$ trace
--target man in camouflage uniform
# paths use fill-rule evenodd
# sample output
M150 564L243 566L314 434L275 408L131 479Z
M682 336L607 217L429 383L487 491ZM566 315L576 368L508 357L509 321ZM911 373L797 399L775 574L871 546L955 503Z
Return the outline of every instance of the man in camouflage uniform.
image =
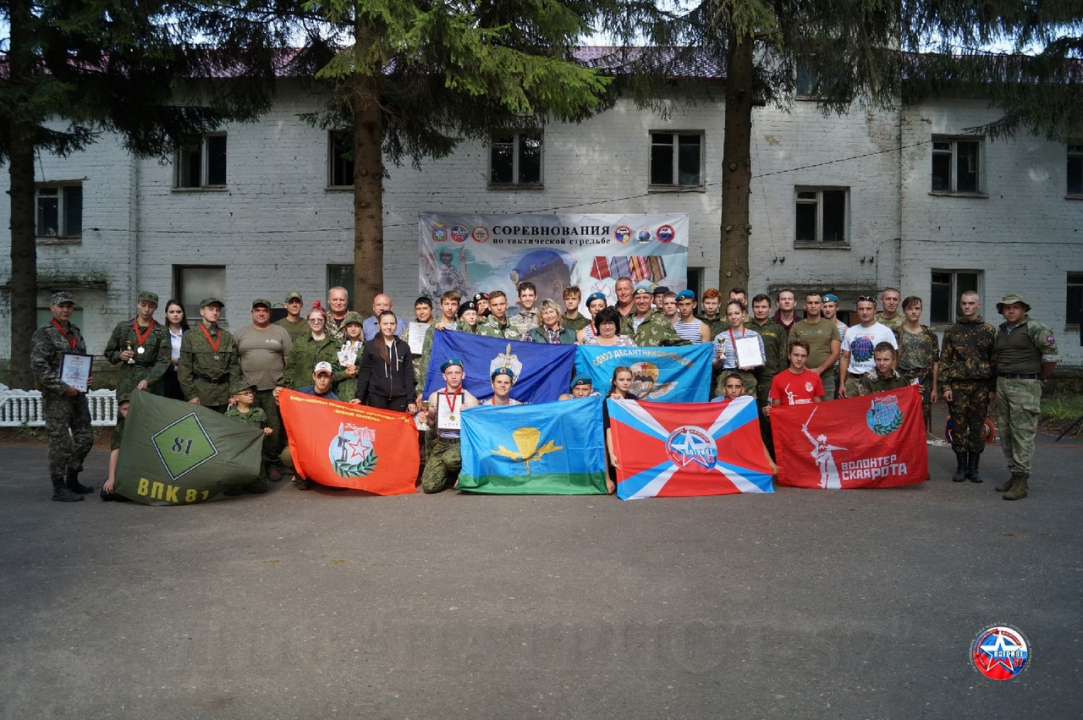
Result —
M875 365L873 369L857 378L855 396L863 396L906 387L909 383L906 377L902 376L896 368L897 360L897 349L888 342L881 342L876 345L873 352Z
M897 288L888 287L883 290L881 294L881 302L883 310L877 313L875 317L877 322L892 330L902 325L906 319L903 313L898 310L901 300L901 293Z
M765 364L755 371L757 394L757 404L760 409L760 428L765 445L773 455L774 451L772 430L768 415L763 409L770 406L769 394L773 379L779 373L789 367L787 356L787 346L788 338L786 329L771 319L771 298L765 294L758 294L752 298L752 317L747 324L747 328L759 334L763 342L765 353ZM721 328L715 335L722 332Z
M53 487L52 500L62 502L82 501L94 489L80 484L77 476L82 469L82 463L94 444L89 407L85 394L60 380L61 361L65 354L87 354L86 345L79 328L69 321L76 302L70 293L61 291L53 294L50 303L53 318L35 332L32 338L31 366L35 379L41 388L48 438L48 454L49 472Z
M241 373L236 342L232 335L218 326L219 315L224 305L218 298L209 297L202 300L199 311L202 319L200 324L185 334L182 339L178 369L178 380L184 396L190 403L198 404L223 414L228 406L231 384L240 379Z
M653 307L653 295L648 283L640 283L633 292L634 311L625 316L621 324L620 334L632 337L636 346L647 347L686 345L691 344L678 336L673 326L663 313Z
M994 340L994 360L996 371L996 400L997 420L1003 449L1011 474L1010 480L995 487L1005 500L1017 500L1027 497L1042 390L1042 384L1055 368L1057 351L1055 339L1051 329L1027 315L1031 308L1019 294L1010 294L1003 297L996 310L1006 319L997 329Z
M961 483L967 479L975 483L981 483L979 463L984 447L984 424L993 393L992 366L995 329L979 315L981 304L977 292L967 291L960 297L960 316L957 322L945 331L940 363L939 380L952 422L952 446L957 458L957 469L951 480Z
M119 364L116 395L128 397L136 390L145 390L159 395L163 394L162 379L171 362L171 341L166 327L154 321L153 315L158 305L158 294L142 290L138 295L137 314L134 318L118 323L111 335L104 352L106 359L114 365ZM117 419L118 432L123 432L124 416Z
M495 291L490 294L489 304L490 316L483 322L479 323L477 334L489 337L512 340L522 340L523 336L519 329L513 324L507 316L508 303L506 295L501 291Z

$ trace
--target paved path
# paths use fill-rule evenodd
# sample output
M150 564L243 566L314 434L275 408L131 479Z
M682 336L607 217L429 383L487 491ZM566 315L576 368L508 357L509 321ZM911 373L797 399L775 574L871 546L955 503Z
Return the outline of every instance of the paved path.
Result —
M0 446L0 658L0 718L852 718L1079 717L1083 711L1081 595L1083 588L1083 536L1081 532L1083 441L1043 438L1030 499L1004 503L991 487L1006 475L998 447L986 454L984 485L947 481L955 461L948 447L930 448L933 482L904 489L836 492L782 489L774 495L624 502L607 497L416 496L371 498L330 491L299 492L282 482L270 494L191 507L153 508L127 503L50 503L42 446ZM1006 622L1023 629L1032 645L1032 665L1020 678L1000 683L983 678L970 665L968 647L983 627ZM97 449L89 459L87 477L103 477L107 454Z

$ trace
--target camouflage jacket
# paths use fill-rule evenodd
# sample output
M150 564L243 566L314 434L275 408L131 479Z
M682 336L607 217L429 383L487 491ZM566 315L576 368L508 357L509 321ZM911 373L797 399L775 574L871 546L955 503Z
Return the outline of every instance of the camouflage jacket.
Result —
M235 339L228 331L218 328L218 349L214 350L198 325L182 336L178 370L178 382L186 399L191 400L198 397L203 406L223 406L228 404L230 396L229 387L242 377Z
M991 379L995 328L978 316L970 322L962 318L944 332L940 361L938 383L941 389L950 389L953 382Z
M529 311L521 311L513 316L509 316L505 319L518 330L520 338L524 339L529 331L538 326L538 312L536 308Z
M591 323L591 320L580 313L575 319L569 319L566 313L561 315L561 323L564 327L569 328L576 332L580 330Z
M753 330L761 336L764 346L766 357L765 365L757 371L757 378L761 381L769 381L780 372L788 367L787 348L788 336L785 328L769 318L761 325L753 319L746 326L749 330Z
M139 355L140 344L133 326L135 318L116 324L104 351L104 355L111 364L119 364L116 393L118 397L131 394L141 380L146 380L148 384L148 391L158 394L162 393L161 380L170 364L172 347L168 331L164 325L154 322L142 345L144 352ZM129 347L128 342L133 352L137 352L133 364L120 359L120 353Z
M519 340L523 339L523 335L520 331L517 326L512 323L510 318L505 317L505 324L501 325L492 315L483 322L479 322L477 334L488 337L499 338L513 340Z
M907 358L908 348L904 348L903 342L910 335L901 325L893 329L898 351L898 370L905 372L920 367L932 371L934 364L940 362L940 349L939 342L935 334L926 326L921 326L920 340L922 347L921 351L923 364L915 367L902 367Z
M688 341L679 337L669 320L659 311L655 308L651 308L647 315L640 324L638 330L634 329L635 312L631 313L622 320L620 334L632 337L636 346L643 347L651 347L685 345L691 345Z
M894 331L906 321L905 315L900 308L892 318L884 318L881 312L877 312L875 316L875 321Z
M893 375L886 379L880 378L876 370L874 369L869 372L859 377L857 381L857 395L861 396L904 387L908 384L908 379L900 375L897 371L893 371Z
M314 340L311 333L300 338L292 344L283 373L283 386L295 390L313 383L312 376L315 366L318 362L325 361L331 364L333 375L332 381L335 385L345 379L345 372L338 360L338 351L341 345L329 332L320 340Z
M325 333L333 338L337 345L341 345L345 339L345 324L349 313L341 319L337 320L328 311L326 320Z
M64 338L51 321L37 329L32 337L31 360L31 368L37 383L41 385L43 393L46 397L60 396L68 386L60 381L60 366L63 355L67 353L86 354L86 344L78 326L70 323L67 329L68 338ZM70 344L69 338L75 339L74 347Z
M229 418L234 419L250 427L261 429L267 426L267 417L265 412L262 408L253 406L249 408L249 413L242 413L235 406L226 411L225 416Z

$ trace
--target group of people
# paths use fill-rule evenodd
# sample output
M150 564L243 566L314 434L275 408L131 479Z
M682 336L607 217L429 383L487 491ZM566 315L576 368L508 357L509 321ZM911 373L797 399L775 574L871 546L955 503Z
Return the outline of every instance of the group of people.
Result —
M849 327L838 318L839 299L834 293L806 292L803 317L799 317L794 290L782 289L774 297L757 293L749 303L744 289L731 289L724 307L720 291L710 287L701 295L619 278L613 305L602 292L589 295L581 314L582 294L576 286L563 289L563 308L551 299L537 304L537 289L529 282L519 282L514 313L505 292L478 293L465 301L456 290L443 293L436 304L428 297L416 298L412 323L396 315L389 295L376 295L369 318L349 310L348 290L331 288L326 303L313 302L305 315L302 295L290 291L282 301L288 315L272 324L270 299L258 298L251 302L251 320L231 333L218 324L224 303L211 296L199 303L200 322L190 329L182 304L168 300L163 324L154 319L159 297L151 292L139 292L135 317L118 323L107 344L104 358L118 366L117 391L119 418L102 498L112 500L117 456L128 402L133 392L151 392L206 407L265 431L260 478L236 491L259 493L286 474L281 456L286 442L277 403L282 388L416 415L421 427L432 427L421 481L424 492L437 492L453 484L461 465L458 426L447 422L438 428L437 399L451 405L451 416L479 403L463 387L463 360L431 357L435 332L457 331L504 339L548 343L646 347L714 343L712 397L721 401L745 395L757 398L765 446L771 450L771 407L812 403L873 393L913 384L921 387L927 429L931 430L931 408L941 396L949 403L958 468L952 480L982 482L979 467L989 402L995 397L1000 434L1012 479L996 487L1008 500L1026 498L1042 383L1055 367L1056 346L1052 330L1029 316L1030 307L1019 295L1007 295L996 307L1005 320L997 329L982 320L977 292L962 293L958 321L945 331L942 348L935 334L921 322L922 299L886 287L879 296L860 296L856 304L857 323ZM52 321L38 329L33 338L32 366L43 393L49 439L49 469L55 501L77 501L94 490L77 479L93 440L85 394L60 381L60 363L65 353L86 354L82 333L69 321L76 299L68 292L57 292L51 298ZM493 372L491 405L516 404L509 395L516 379L508 368ZM616 368L607 397L637 399L630 367ZM577 375L562 400L599 394L589 378ZM425 380L431 361L439 362L445 386L423 399ZM294 478L301 490L311 486L305 478Z

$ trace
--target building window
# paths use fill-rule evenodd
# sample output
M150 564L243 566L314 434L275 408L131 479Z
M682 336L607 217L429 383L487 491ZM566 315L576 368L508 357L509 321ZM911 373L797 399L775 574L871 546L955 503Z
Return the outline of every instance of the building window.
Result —
M177 152L175 186L181 188L225 187L226 180L227 138L225 134L214 134L190 139L183 143Z
M976 271L961 271L933 270L931 277L931 287L929 309L931 322L935 324L950 324L955 322L957 318L959 300L963 292L973 291L981 294L981 273Z
M36 190L36 233L37 237L60 238L76 238L82 235L82 216L83 194L81 184L56 186L38 186Z
M848 210L848 188L803 188L799 187L795 189L796 199L796 228L795 241L801 243L826 243L845 244L847 240Z
M327 290L324 297L328 296L330 288L335 287L345 287L348 291L349 302L347 306L349 310L353 311L354 266L351 264L329 264L326 266L327 272Z
M1083 324L1083 272L1068 272L1067 277L1066 320L1066 324L1076 326Z
M669 133L651 132L650 164L650 185L657 188L670 187L703 187L703 145L704 137L702 132L675 132Z
M494 133L491 138L490 153L490 185L497 186L517 185L522 186L540 186L542 182L542 160L543 136L541 130L535 131L509 132Z
M1069 144L1067 147L1067 194L1071 196L1076 196L1083 197L1083 144Z
M979 163L981 146L981 138L949 138L933 137L932 169L932 192L948 194L978 194L982 192Z
M354 182L354 166L353 129L329 131L329 185L333 187L345 187L352 186Z
M199 311L201 302L204 298L213 297L225 303L226 287L226 270L224 266L173 266L174 284L176 291L175 297L180 301L193 328L200 318ZM226 325L226 308L223 308L219 321Z

